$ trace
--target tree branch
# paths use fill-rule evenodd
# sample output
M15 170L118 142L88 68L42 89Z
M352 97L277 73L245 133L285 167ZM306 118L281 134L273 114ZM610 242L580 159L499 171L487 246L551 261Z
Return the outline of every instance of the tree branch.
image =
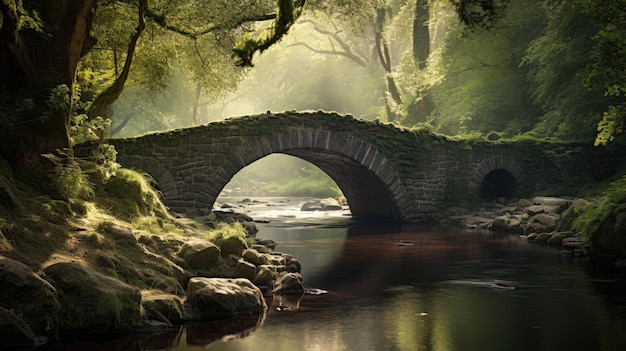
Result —
M333 50L324 50L316 49L305 43L300 42L289 45L289 47L294 46L303 46L312 51L317 53L341 56L345 57L355 62L362 67L367 67L367 63L364 59L357 55L353 54L349 52Z
M106 110L121 94L129 74L137 43L145 27L145 11L147 8L147 0L139 0L138 9L138 24L135 31L132 35L128 45L126 59L123 68L114 83L96 97L86 112L90 119L99 116L106 116Z
M202 36L215 31L234 29L239 27L246 23L255 22L260 22L270 20L275 20L277 17L277 13L267 14L243 18L229 26L211 25L203 30L196 32L190 31L168 24L166 17L164 15L158 14L148 8L145 12L145 16L163 29L173 32L194 40Z
M325 29L312 20L304 20L300 23L309 23L313 25L313 29L319 33L328 36L334 40L341 48L344 52L343 53L333 49L332 51L319 50L310 48L308 45L304 45L313 51L325 54L332 54L337 55L344 56L354 61L362 67L367 67L368 61L357 54L353 52L352 48L339 36L339 32L332 32Z

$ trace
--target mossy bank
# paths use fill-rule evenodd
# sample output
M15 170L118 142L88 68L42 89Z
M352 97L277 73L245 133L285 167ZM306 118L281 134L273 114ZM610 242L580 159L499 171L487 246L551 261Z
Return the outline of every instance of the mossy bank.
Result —
M38 345L52 339L62 339L75 334L114 334L158 329L176 324L230 316L262 313L267 307L262 295L281 294L279 280L283 277L295 278L300 283L298 291L303 292L299 262L291 255L272 252L269 248L256 244L254 227L244 215L230 215L221 221L213 214L204 218L181 218L167 212L146 176L128 169L105 167L86 161L62 161L56 169L54 191L44 194L37 188L38 180L12 173L9 167L3 167L0 176L0 287L4 293L0 296L0 345ZM231 292L226 301L218 299L211 291L226 287Z

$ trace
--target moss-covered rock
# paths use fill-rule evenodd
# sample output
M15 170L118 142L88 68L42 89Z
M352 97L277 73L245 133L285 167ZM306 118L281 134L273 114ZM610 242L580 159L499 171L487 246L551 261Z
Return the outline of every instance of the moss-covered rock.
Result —
M260 313L264 312L267 307L261 291L247 279L202 278L200 277L195 277L189 280L187 288L187 302L195 309L202 320L206 320L230 317L238 315L243 315Z
M138 289L126 284L121 281L88 269L72 262L58 262L44 269L47 278L58 291L61 305L59 313L59 326L62 331L78 331L92 333L132 330L143 325L143 319L141 313L141 295Z
M193 239L186 242L182 247L177 255L184 260L189 267L195 269L208 269L215 264L221 253L221 249L212 243L201 239Z
M248 244L242 236L232 236L220 237L216 238L214 242L220 247L222 257L226 258L230 255L241 256L244 250L248 249Z
M161 322L170 325L177 324L181 324L192 320L192 316L186 315L183 299L178 296L170 294L165 294L159 291L144 291L142 294L142 302L147 318Z
M37 275L27 266L15 260L0 256L0 307L13 312L16 319L13 323L7 314L6 319L0 318L0 335L3 340L9 340L17 335L37 335L48 334L56 332L57 322L57 314L60 308L56 289L48 282Z
M245 278L249 280L253 280L255 278L256 274L256 267L251 263L245 261L245 260L241 259L239 260L238 260L233 273L233 277L238 278Z
M253 278L253 283L258 286L263 287L270 291L270 287L273 285L273 281L277 278L278 274L276 271L275 267L266 265L262 265L257 267L257 271L254 280Z
M245 249L242 254L242 258L249 262L255 266L258 266L270 264L269 263L268 255L259 253L256 249Z

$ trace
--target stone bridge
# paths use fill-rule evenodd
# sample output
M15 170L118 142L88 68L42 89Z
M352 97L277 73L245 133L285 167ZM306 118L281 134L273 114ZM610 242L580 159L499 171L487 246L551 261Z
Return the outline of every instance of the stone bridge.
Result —
M481 197L519 197L561 188L570 190L588 182L604 180L616 173L624 158L619 152L585 145L563 144L522 139L512 142L478 140L455 140L423 130L410 130L387 124L358 120L350 116L321 112L285 112L235 118L198 127L158 133L132 138L111 140L118 151L118 163L149 173L156 181L165 203L171 211L193 215L205 215L210 211L217 197L233 176L244 167L272 153L292 155L312 163L329 175L343 192L354 216L402 221L425 221L433 219L451 207L477 207Z

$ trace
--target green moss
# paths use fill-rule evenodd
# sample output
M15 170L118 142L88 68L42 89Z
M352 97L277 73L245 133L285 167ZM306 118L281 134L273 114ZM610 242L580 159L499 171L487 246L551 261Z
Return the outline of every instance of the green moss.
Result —
M589 206L580 216L573 221L572 227L579 232L585 237L591 240L595 247L609 254L616 254L620 256L626 256L626 175L620 179L610 184L609 188L604 192L604 196L598 204Z
M240 222L235 222L231 224L223 223L219 223L217 229L212 230L206 235L205 239L210 241L217 245L220 248L222 257L226 258L230 255L241 256L243 251L250 246L246 239L246 232Z
M141 279L136 267L125 255L118 254L114 252L103 252L98 254L94 262L103 273L108 276L113 277L132 285L140 285Z
M150 185L146 177L141 173L132 170L120 168L115 172L105 184L103 190L107 197L99 197L96 201L101 205L108 209L114 215L127 220L132 220L142 215L154 215L162 217L167 217L167 210L159 199L159 195Z

